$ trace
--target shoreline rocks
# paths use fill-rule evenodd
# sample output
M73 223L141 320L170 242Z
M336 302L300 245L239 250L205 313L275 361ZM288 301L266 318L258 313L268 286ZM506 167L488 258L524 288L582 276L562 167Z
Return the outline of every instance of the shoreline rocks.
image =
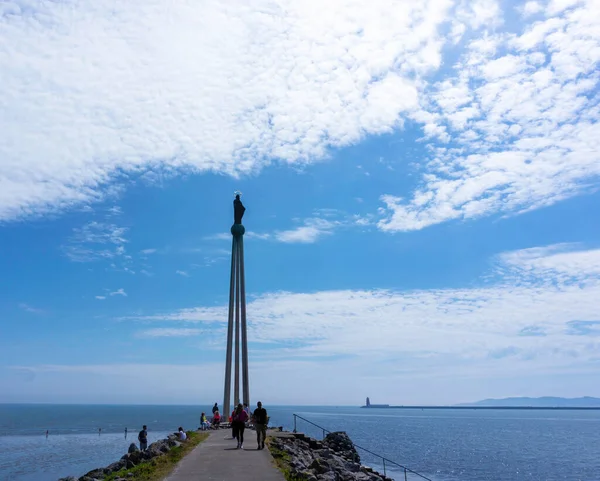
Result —
M123 455L120 460L113 463L103 468L97 468L92 470L80 477L69 476L61 478L57 481L102 481L108 476L125 468L130 469L140 464L167 453L173 448L182 445L177 439L177 434L173 434L164 439L151 443L145 451L140 451L137 447L135 443L131 443L126 454ZM124 481L128 478L116 478L116 481Z
M328 434L321 442L300 433L289 433L271 438L270 443L271 453L289 472L292 478L305 481L393 481L392 479L377 472L369 467L361 465L359 455L348 436L345 432L336 432Z

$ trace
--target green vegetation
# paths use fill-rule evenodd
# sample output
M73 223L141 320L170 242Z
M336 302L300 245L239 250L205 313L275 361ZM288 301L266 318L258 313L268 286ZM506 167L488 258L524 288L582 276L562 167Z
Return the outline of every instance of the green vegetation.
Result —
M105 481L113 481L120 477L126 478L132 481L160 481L169 475L179 461L187 454L208 437L208 433L204 432L201 433L188 430L187 435L188 437L186 442L180 446L172 448L169 452L163 455L141 463L130 469L125 468L110 475L105 477ZM127 474L132 472L133 476Z
M271 443L269 438L266 439L270 452L274 459L275 463L277 467L282 473L286 481L304 481L305 478L296 474L293 474L291 470L290 465L291 456L286 452L281 450L276 447Z

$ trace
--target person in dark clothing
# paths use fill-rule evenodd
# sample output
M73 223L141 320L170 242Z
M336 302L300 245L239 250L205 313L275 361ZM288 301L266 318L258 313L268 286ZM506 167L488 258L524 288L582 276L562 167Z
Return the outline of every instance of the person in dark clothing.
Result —
M230 425L232 429L232 439L238 439L238 424L234 421L234 417L236 413L237 409L235 407L231 414L230 419Z
M265 445L266 431L268 421L267 412L262 406L262 404L259 400L257 403L257 409L254 410L253 416L253 420L255 427L257 435L258 450L264 449Z
M218 405L218 403L215 403L212 409L213 416L215 413L215 412L219 410Z
M144 425L142 430L139 432L138 436L138 440L140 444L140 450L144 452L147 448L147 427L148 426Z

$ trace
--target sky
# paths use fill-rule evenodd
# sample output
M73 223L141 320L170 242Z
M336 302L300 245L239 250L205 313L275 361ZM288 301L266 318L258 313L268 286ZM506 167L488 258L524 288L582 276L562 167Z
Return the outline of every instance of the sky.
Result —
M353 1L207 1L9 0L0 4L0 402L188 404L222 402L234 190L243 192L251 400L268 404L362 405L367 395L374 404L448 404L511 396L600 396L600 3L596 0L499 1L495 0Z

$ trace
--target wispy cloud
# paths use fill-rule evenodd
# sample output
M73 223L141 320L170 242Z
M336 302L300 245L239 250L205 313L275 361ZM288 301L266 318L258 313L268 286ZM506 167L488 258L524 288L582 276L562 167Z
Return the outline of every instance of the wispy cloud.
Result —
M204 332L204 330L195 328L154 328L138 332L136 336L143 338L173 337L185 337L198 336Z
M277 23L269 16L253 15L240 0L234 3L225 21L218 2L205 2L194 6L174 5L170 10L175 22L166 24L159 10L138 8L125 2L98 1L92 6L93 25L84 22L90 6L76 3L69 9L56 2L38 2L25 14L17 12L0 18L0 44L19 44L19 52L0 59L3 83L0 101L7 113L0 122L0 128L12 142L1 144L0 178L8 182L0 192L0 219L7 220L103 199L103 188L124 172L135 172L153 181L163 176L155 167L158 161L166 173L214 171L229 174L251 173L278 159L287 163L305 163L325 157L328 146L339 147L356 143L366 135L388 132L401 126L407 112L418 107L422 87L420 79L438 70L445 42L443 33L456 14L446 0L407 3L405 8L391 9L386 1L362 3L329 2L325 8L277 9ZM165 71L179 71L169 79L172 88L163 93L163 103L140 102L139 80L143 78L148 92L161 87ZM48 67L47 58L64 59L72 54L97 60L92 66L73 63L58 69ZM190 44L200 45L184 63L173 52L179 51L182 34ZM339 11L348 12L342 32L330 27L339 23ZM271 3L260 0L251 11L271 11ZM61 87L61 98L47 94L49 84ZM161 131L166 140L158 150L153 133ZM314 71L297 68L301 60L320 67ZM207 47L224 36L229 41L215 50ZM152 35L159 25L169 43ZM89 38L104 38L110 30L110 42L91 42ZM316 38L320 39L316 49L306 49ZM30 69L22 70L21 59L26 58ZM73 86L88 85L84 95ZM152 52L154 62L144 61L147 52ZM29 22L32 17L45 18L44 22ZM53 35L67 27L69 35ZM362 52L347 58L342 52ZM239 24L248 25L248 30L232 27ZM212 88L196 89L198 83ZM125 19L137 17L135 25ZM108 75L110 82L97 82ZM223 65L223 55L232 60ZM204 115L196 115L200 105Z
M227 240L231 241L232 235L229 233L219 233L207 236L206 236L202 239L205 240Z
M35 314L40 314L44 313L44 310L30 306L29 304L23 303L19 303L19 308L27 312Z
M180 270L176 270L175 273L181 276L186 277L190 277L190 274L189 276L188 272Z
M545 11L545 18L525 26L519 34L500 32L470 39L463 54L453 67L455 75L428 87L422 110L412 114L415 120L424 124L425 137L437 141L421 184L409 200L389 193L380 197L386 207L379 228L388 231L410 231L454 219L470 219L495 213L514 214L550 205L566 198L586 192L600 174L600 164L592 153L600 136L600 126L596 95L598 86L597 68L600 61L600 41L595 23L598 13L596 2L552 2ZM543 8L537 1L524 4L523 13L530 16ZM452 137L453 145L445 145ZM582 51L595 53L582 55Z
M304 225L289 230L279 231L275 233L275 239L280 242L289 243L313 243L323 236L331 235L337 223L321 218L309 218L304 221Z
M142 254L147 255L153 254L157 252L157 249L155 248L148 248L140 251Z
M106 298L106 296L98 295L94 297L98 300L105 300Z
M600 274L595 269L595 260L600 259L600 250L561 252L560 256L571 256L575 265L581 256L593 261L577 273L579 283L563 278L561 269L571 273L568 262L557 262L553 253L561 250L562 246L549 246L535 251L529 250L506 253L499 258L510 259L506 272L510 275L489 286L467 288L401 291L380 289L372 290L342 290L307 293L276 292L260 295L248 303L250 340L255 344L269 346L267 351L256 348L257 356L272 359L280 353L285 358L292 356L309 359L353 353L360 357L367 357L373 362L384 362L401 358L422 373L453 366L456 372L489 375L489 369L518 372L525 361L538 368L552 370L583 367L596 355L596 345L589 340L597 331L597 300L600 296ZM182 309L171 313L131 318L138 321L199 323L221 329L227 318L227 306ZM515 279L515 272L525 272L526 277L537 275L544 281L540 283L523 283ZM552 279L546 268L547 263L554 266ZM532 252L539 253L532 265ZM513 268L519 261L523 269Z
M115 224L92 221L82 226L73 229L73 233L68 242L63 248L66 255L69 259L75 262L90 262L102 259L112 259L125 255L125 243L127 243L125 236L127 228L119 226Z
M108 294L111 296L115 296L119 295L120 296L127 297L127 294L123 288L121 288L111 292Z

